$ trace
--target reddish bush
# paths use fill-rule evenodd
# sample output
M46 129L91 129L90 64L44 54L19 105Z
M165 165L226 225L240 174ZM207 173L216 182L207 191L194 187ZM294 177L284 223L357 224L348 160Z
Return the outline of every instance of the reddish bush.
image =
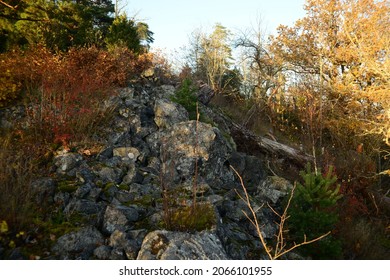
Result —
M152 64L152 56L148 54L137 56L126 49L118 48L110 52L93 47L87 48L74 48L65 53L52 53L43 47L37 47L25 51L17 50L1 55L0 74L4 71L8 74L6 82L19 86L12 89L18 88L25 98L27 106L28 121L31 129L45 142L55 142L65 145L86 132L103 113L98 109L102 100L118 86L125 86L129 79L136 77Z

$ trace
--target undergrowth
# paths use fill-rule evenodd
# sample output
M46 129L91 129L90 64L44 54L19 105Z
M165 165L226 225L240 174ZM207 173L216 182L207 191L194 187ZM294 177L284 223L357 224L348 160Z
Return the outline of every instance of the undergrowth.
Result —
M115 93L115 88L127 86L130 80L140 76L143 71L152 66L153 54L136 55L124 48L115 48L109 52L93 47L72 49L67 52L53 53L40 45L26 50L16 49L0 55L0 108L16 105L24 105L25 115L17 122L12 122L12 128L0 128L0 222L2 226L0 237L0 249L11 250L26 241L19 232L25 233L38 243L50 237L40 233L44 227L62 231L61 227L68 227L67 222L59 222L51 217L50 208L45 204L36 203L32 182L44 174L51 176L49 168L57 148L62 147L69 150L77 150L78 146L85 146L93 141L93 136L101 125L107 122L108 118L112 117L112 108L105 108L101 105L103 100ZM48 228L45 232L51 232Z

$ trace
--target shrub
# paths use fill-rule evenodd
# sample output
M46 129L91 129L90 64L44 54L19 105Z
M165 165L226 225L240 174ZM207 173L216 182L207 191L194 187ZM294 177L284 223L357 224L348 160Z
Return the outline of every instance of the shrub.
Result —
M288 221L289 233L294 242L298 243L303 241L304 236L311 239L333 230L338 220L338 216L333 209L342 195L339 194L340 186L334 186L337 180L336 176L332 174L333 170L331 166L325 175L318 172L312 172L309 163L304 171L300 173L303 179L303 184L297 182L297 190L291 202L290 213L290 217ZM330 235L316 242L301 248L301 252L314 258L323 259L328 259L341 258L341 242L332 235Z
M20 91L21 84L14 79L9 69L3 69L0 73L0 108L10 103L15 100L18 96Z
M189 113L189 117L192 121L197 119L197 97L194 93L196 92L196 88L193 85L192 81L189 79L185 79L182 83L180 87L172 98L172 101L182 105L188 112Z
M104 112L99 109L101 102L107 95L112 93L114 88L126 86L130 79L138 75L152 64L152 56L148 54L138 56L125 48L116 48L109 52L94 47L84 48L73 48L65 53L53 53L41 46L22 51L17 49L1 55L0 78L1 89L0 94L0 107L3 100L10 101L24 93L30 131L37 137L37 141L67 145L72 141L83 139L86 134L93 131L95 126L104 116Z

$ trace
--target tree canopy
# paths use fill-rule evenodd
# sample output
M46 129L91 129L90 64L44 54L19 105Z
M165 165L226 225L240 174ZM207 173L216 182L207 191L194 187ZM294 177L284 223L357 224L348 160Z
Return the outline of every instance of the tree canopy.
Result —
M14 46L24 46L40 44L52 49L66 50L74 46L78 46L95 45L100 47L104 47L106 37L118 37L118 23L123 20L123 16L119 16L113 28L114 18L114 4L109 0L60 0L56 1L48 0L0 0L0 51L6 51ZM140 44L144 41L148 44L153 42L152 33L149 29L147 24L133 21L136 33L126 34L133 37L126 39L131 42L132 49L141 48ZM127 27L131 27L129 19ZM134 43L140 45L134 47ZM117 32L115 35L111 32Z

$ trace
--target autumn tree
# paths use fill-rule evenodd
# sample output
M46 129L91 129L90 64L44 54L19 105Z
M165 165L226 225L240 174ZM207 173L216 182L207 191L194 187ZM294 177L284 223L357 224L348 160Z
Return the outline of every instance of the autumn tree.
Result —
M359 93L363 98L367 98L373 108L371 112L374 116L368 116L369 125L367 129L369 132L376 133L382 136L383 141L390 147L390 34L388 29L390 25L390 4L386 1L366 1L352 2L346 15L344 23L344 32L345 40L350 46L351 54L359 63L359 69L352 74L354 79L359 81Z
M305 5L306 17L297 21L293 27L279 26L278 35L273 38L272 47L274 53L286 62L286 74L290 87L288 91L293 94L294 106L305 124L310 124L311 138L314 154L317 146L319 150L323 145L323 135L330 137L330 141L344 148L357 146L360 141L359 136L369 129L368 124L382 116L386 109L388 86L382 69L388 64L388 47L388 43L389 5L385 1L363 0L346 1L340 0L308 0ZM372 95L373 90L378 92ZM379 89L381 93L379 98Z

